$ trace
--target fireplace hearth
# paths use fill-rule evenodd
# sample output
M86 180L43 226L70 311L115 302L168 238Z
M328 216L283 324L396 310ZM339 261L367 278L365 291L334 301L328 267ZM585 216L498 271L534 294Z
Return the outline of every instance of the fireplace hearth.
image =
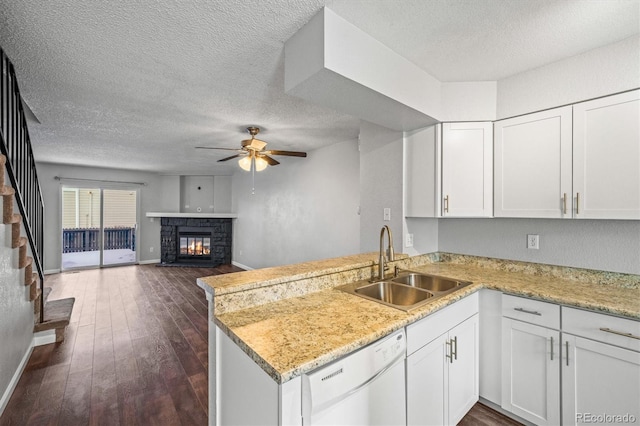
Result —
M212 267L231 263L232 224L231 219L205 218L163 218L161 220L161 265L170 266L193 266Z

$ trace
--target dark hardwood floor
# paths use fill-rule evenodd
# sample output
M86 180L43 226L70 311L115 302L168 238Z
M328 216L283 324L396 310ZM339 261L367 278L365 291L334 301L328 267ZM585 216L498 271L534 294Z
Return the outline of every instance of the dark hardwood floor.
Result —
M94 424L115 425L152 424L175 425L207 425L207 335L207 303L203 291L194 283L197 277L237 271L241 269L231 266L208 269L201 268L159 267L146 265L79 271L47 276L45 284L53 288L50 298L76 297L76 303L64 343L36 347L0 421L1 425L83 425Z
M64 342L35 348L20 380L0 420L0 425L207 425L208 343L207 304L203 290L196 286L197 277L233 272L241 269L231 266L208 269L199 268L160 267L144 265L69 272L47 276L45 284L53 288L50 299L76 297L76 303ZM477 403L461 424L466 425L496 425L511 424L507 418Z

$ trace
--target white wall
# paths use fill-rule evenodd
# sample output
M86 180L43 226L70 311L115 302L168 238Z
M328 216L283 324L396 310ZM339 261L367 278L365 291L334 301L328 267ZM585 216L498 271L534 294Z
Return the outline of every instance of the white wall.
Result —
M640 87L640 36L635 36L625 40L597 49L498 81L497 114L499 119L572 103Z
M438 234L438 247L439 251L531 262L635 274L640 274L640 221L588 220L566 219L447 219L439 219ZM526 234L538 234L540 238L540 250L526 249Z
M360 220L357 211L359 200L359 185L358 181L359 159L356 140L352 140L309 152L307 159L283 157L280 165L255 173L255 194L252 195L252 173L239 170L233 177L233 210L239 215L233 224L233 259L236 263L253 268L258 268L288 264L358 253Z
M143 262L160 258L160 221L156 218L152 223L150 218L145 217L145 213L149 211L161 211L163 204L163 178L154 173L112 169L105 169L42 163L37 163L37 169L45 206L44 267L45 271L54 271L60 269L61 254L61 212L60 193L61 181L55 180L56 176L70 178L108 180L124 182L147 182L146 186L131 184L114 184L85 181L64 181L64 185L81 187L94 186L139 190L139 233L137 241L138 246L139 260ZM154 253L150 252L150 247L154 247Z
M379 251L380 231L383 225L388 225L393 232L394 249L400 252L403 226L403 132L393 130L370 123L361 120L360 136L360 252ZM383 208L391 208L391 221L383 221Z

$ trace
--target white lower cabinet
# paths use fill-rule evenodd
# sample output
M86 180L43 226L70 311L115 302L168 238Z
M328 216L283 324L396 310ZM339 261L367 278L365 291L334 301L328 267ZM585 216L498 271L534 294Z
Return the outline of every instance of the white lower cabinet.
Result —
M413 325L426 331L453 324L450 329L434 338L430 337L428 343L411 353L407 358L407 424L412 425L442 425L457 424L479 399L478 349L479 324L477 312L477 293L463 300ZM409 349L415 348L416 335L412 340L412 325L407 330ZM476 306L474 311L464 308L469 306ZM450 308L456 310L447 312Z
M504 318L503 322L502 345L503 349L502 392L502 408L522 418L539 425L558 425L560 420L560 404L559 391L560 387L559 356L558 352L560 333L555 330L511 319Z
M560 320L560 307L554 304L510 295L502 295L502 408L526 420L539 425L558 425L560 421L560 366L559 362Z
M635 423L640 421L640 345L640 322L626 319L563 307L563 322L562 399L563 425L571 425L588 423L609 424ZM583 338L566 332L581 334Z

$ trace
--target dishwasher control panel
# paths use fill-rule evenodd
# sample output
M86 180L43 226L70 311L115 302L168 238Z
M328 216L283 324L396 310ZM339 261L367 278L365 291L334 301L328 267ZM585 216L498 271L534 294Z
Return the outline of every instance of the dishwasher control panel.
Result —
M406 347L406 338L403 330L402 331L391 336L376 344L375 343L374 355L376 359L374 361L377 366L382 366L394 360L400 353L404 354Z

